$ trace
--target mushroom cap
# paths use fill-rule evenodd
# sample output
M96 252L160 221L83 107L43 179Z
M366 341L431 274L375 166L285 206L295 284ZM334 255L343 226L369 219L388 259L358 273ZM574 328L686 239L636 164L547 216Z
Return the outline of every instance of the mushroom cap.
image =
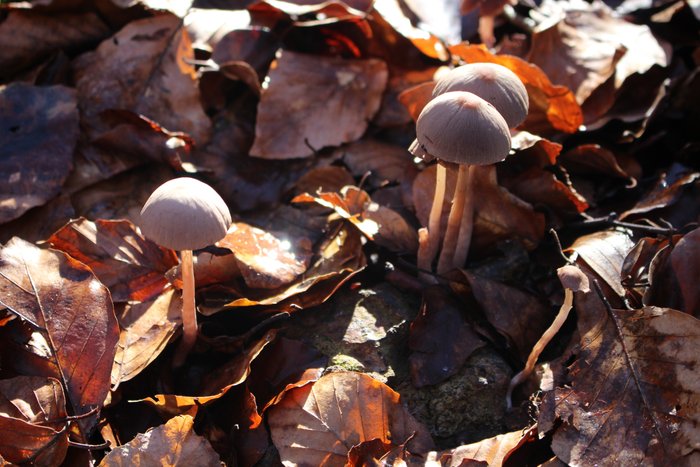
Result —
M183 177L165 182L152 193L141 210L140 228L145 236L162 246L176 250L195 250L212 244L224 237L231 223L231 215L225 203L215 190L208 185L193 178Z
M484 99L495 107L504 118L510 128L514 128L526 119L529 106L529 100L526 88L517 75L509 69L496 63L471 63L450 70L437 80L433 92L433 97L449 92L456 91L470 92Z
M508 126L501 114L488 102L472 93L456 91L443 94L430 101L421 112L416 123L416 140L410 149L413 154L420 157L426 153L441 160L458 164L485 165L498 162L506 158L511 148L511 140Z

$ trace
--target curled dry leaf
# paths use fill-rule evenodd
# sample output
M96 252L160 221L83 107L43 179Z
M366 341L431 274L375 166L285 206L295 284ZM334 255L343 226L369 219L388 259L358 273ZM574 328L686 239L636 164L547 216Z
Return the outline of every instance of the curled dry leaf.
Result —
M532 429L524 432L521 430L506 433L482 440L475 443L460 446L442 455L441 459L446 463L442 464L451 467L463 466L468 461L476 461L485 462L488 466L506 465L504 462L508 456L521 442L533 436L533 431L537 431Z
M500 64L512 70L523 82L528 92L529 102L529 108L528 117L521 127L530 132L537 134L549 132L553 129L569 133L575 132L583 122L583 113L572 92L567 87L552 83L546 73L536 65L514 56L506 55L493 55L482 46L460 44L450 47L451 52L468 63L475 62L488 62Z
M15 464L29 462L38 466L49 466L60 465L64 460L68 446L68 439L66 403L61 383L57 379L32 376L21 376L0 381L0 441L0 457Z
M378 59L357 60L307 55L285 50L277 59L268 76L268 87L263 93L258 107L255 142L250 150L250 155L268 159L285 159L311 156L315 150L359 139L367 128L367 123L378 110L388 77L387 65Z
M587 174L599 174L604 176L628 180L628 184L632 186L636 185L636 181L635 174L631 174L621 167L615 154L611 151L596 144L584 144L576 147L566 152L560 156L559 160L566 169L572 173Z
M696 428L700 420L700 394L695 373L692 369L698 364L698 354L695 350L700 343L700 324L696 318L676 310L650 307L632 311L608 309L607 314L598 297L578 302L576 313L593 315L584 320L593 326L581 328L581 346L576 360L569 370L571 378L570 387L553 389L545 398L539 421L541 432L553 430L552 449L559 458L571 465L669 465L692 465L697 462L700 439ZM562 423L555 429L552 424L558 420Z
M272 234L263 230L244 223L233 223L229 229L225 237L217 242L217 246L231 250L237 262L238 267L248 287L252 288L275 289L288 284L306 271L311 256L310 245L303 243L295 247L288 241L278 238Z
M438 287L431 287L423 291L423 302L419 314L411 324L408 344L411 351L409 358L411 369L411 380L415 387L438 384L458 372L472 353L479 348L485 345L467 321L459 306L454 301L443 289Z
M127 444L115 448L106 455L99 465L103 467L109 467L163 465L195 465L205 467L220 467L222 464L217 454L206 439L196 434L193 429L194 419L192 415L180 415L172 418L165 424L138 435Z
M689 172L681 171L681 172L661 174L658 181L652 190L648 193L631 208L620 215L620 220L624 220L655 211L667 208L679 202L685 192L693 187L700 179L700 173L696 172Z
M158 357L181 324L182 299L172 288L147 301L125 304L116 312L120 327L120 335L111 375L111 384L115 386L136 376Z
M119 334L119 329L108 290L88 267L62 252L51 250L43 250L18 238L13 238L0 251L0 304L36 328L36 338L43 340L50 351L49 360L57 365L66 388L68 397L76 414L83 414L96 407L101 407L109 390L110 376ZM81 419L81 426L88 432L93 419Z
M113 302L142 301L150 301L157 297L168 285L168 280L164 277L167 271L178 264L178 258L174 251L159 246L153 242L145 239L131 222L126 220L101 220L91 221L81 218L70 222L52 235L47 241L52 247L66 253L90 267L95 274L110 290Z
M700 277L700 227L686 234L674 247L670 259L671 265L678 281L684 304L684 311L696 317L700 317L700 289L697 282Z
M0 224L16 219L33 207L42 205L58 195L73 165L73 154L79 134L79 118L76 99L74 90L61 86L37 87L22 83L13 83L0 88L0 127L3 133L0 149L0 178L3 182L0 192Z
M312 465L345 466L350 448L366 441L377 439L395 445L407 442L408 451L427 452L432 448L432 441L427 430L415 420L400 402L400 396L387 386L365 374L350 372L339 372L325 375L317 381L288 391L282 400L268 410L268 418L272 439L279 452L283 465Z
M74 50L88 46L109 36L110 31L107 25L94 12L65 14L55 13L50 15L38 13L34 11L25 11L17 9L9 12L0 25L0 41L3 45L0 51L0 78L4 81L20 71L35 64L53 52L63 49Z

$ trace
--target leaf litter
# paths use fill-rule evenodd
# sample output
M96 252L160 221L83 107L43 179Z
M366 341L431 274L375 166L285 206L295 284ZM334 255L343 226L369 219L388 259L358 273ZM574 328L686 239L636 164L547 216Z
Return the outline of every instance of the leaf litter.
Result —
M203 465L364 465L372 463L471 465L560 462L579 465L698 463L698 389L692 369L697 363L699 182L697 109L698 19L686 2L557 2L472 5L443 13L445 18L480 17L478 31L465 24L461 43L422 2L237 2L109 2L3 2L0 23L0 108L0 172L5 178L0 194L0 413L0 455L4 462L56 465L181 463ZM469 262L425 285L415 265L420 227L427 225L436 167L409 157L415 120L443 69L480 60L511 68L526 85L531 106L527 120L514 132L511 158L475 172L475 234ZM138 229L140 205L160 182L181 175L195 176L219 190L236 218L224 240L195 253L195 278L201 319L197 346L181 368L171 368L180 330L180 269L177 254L147 241ZM592 287L574 292L556 276L560 268L586 275ZM528 361L507 409L508 382ZM446 193L455 192L456 170L448 170ZM547 331L559 309L572 312Z

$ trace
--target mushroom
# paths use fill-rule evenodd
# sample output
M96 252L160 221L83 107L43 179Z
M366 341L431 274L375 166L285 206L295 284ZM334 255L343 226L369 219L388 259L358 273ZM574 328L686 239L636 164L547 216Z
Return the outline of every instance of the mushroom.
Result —
M529 102L527 91L523 83L513 71L499 64L482 62L468 64L455 68L444 74L437 80L433 92L433 98L448 92L460 91L473 93L493 105L506 121L508 128L514 128L525 120L528 112ZM464 202L453 204L450 215L461 219L460 228L453 231L454 238L446 233L444 243L448 248L443 247L438 263L437 271L442 274L452 267L462 267L466 261L473 231L473 204L471 192L473 174L471 172L457 181L457 190L465 190L459 195L466 198ZM461 214L452 210L462 208Z
M440 260L438 264L438 273L445 272L454 263L453 259L466 203L472 204L472 198L467 196L469 174L473 166L490 164L503 160L508 155L511 145L510 134L507 123L493 105L472 93L459 91L443 93L430 101L421 112L416 123L416 139L408 150L414 155L427 160L438 159L436 183L436 189L429 217L427 241L420 241L418 256L418 268L429 270L439 247L441 217L446 177L446 170L445 162L459 165L457 184L447 224ZM470 213L473 206L466 206Z
M225 203L215 190L208 185L193 178L184 177L167 181L154 191L143 206L141 213L140 228L145 236L161 246L180 251L183 288L182 293L183 303L182 307L183 339L174 359L174 366L180 366L196 341L197 333L197 323L194 292L195 288L192 251L212 244L224 237L231 222L231 215Z

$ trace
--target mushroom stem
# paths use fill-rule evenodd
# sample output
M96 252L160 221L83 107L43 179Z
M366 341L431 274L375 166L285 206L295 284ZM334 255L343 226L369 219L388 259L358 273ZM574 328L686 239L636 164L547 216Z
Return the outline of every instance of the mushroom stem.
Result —
M442 250L438 261L437 270L437 274L443 274L450 270L453 266L453 261L456 248L466 200L468 191L469 173L469 165L463 164L459 164L457 182L443 242Z
M533 347L523 370L518 373L511 379L506 396L506 404L509 411L512 407L512 393L515 387L527 380L532 373L538 358L546 346L561 328L566 320L573 305L574 291L566 287L564 301L557 315L552 323L543 334Z
M183 286L182 291L182 298L183 302L182 309L183 336L174 358L173 364L176 368L182 365L196 341L197 335L197 321L195 303L195 283L194 279L192 250L181 250L181 270Z
M463 267L466 262L471 242L474 225L474 197L473 197L476 166L470 166L466 182L466 198L464 204L463 212L457 241L453 258L452 266L455 268Z
M439 248L442 212L442 207L444 202L447 168L438 161L437 166L435 191L429 216L428 229L428 237L427 242L419 244L419 249L417 257L417 262L418 268L424 271L432 271L432 264L437 254Z

